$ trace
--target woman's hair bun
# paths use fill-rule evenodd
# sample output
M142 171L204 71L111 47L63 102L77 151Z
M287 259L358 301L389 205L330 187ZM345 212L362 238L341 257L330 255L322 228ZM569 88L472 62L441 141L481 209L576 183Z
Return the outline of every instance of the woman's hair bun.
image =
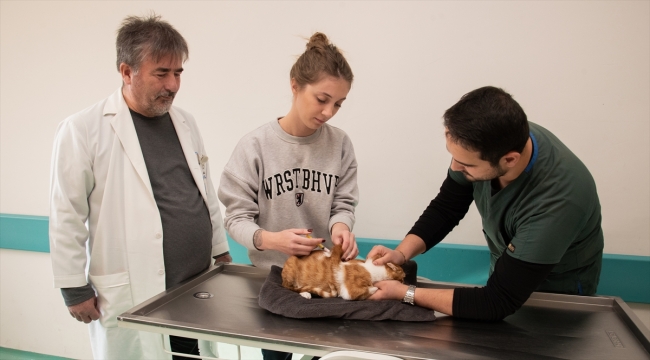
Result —
M326 48L330 44L329 40L325 34L319 32L315 32L310 38L306 46L306 49L309 50L315 49L322 50Z
M290 78L295 80L297 84L301 87L307 84L312 84L321 79L323 75L327 75L344 79L351 84L353 80L353 75L349 65L341 53L334 44L331 43L326 35L320 32L315 32L309 39L305 51L297 60L292 67L290 73Z

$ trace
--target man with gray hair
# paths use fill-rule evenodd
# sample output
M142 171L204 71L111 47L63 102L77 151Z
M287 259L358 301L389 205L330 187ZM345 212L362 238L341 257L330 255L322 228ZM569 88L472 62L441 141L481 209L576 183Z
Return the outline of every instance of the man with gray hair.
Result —
M102 101L65 119L57 128L52 159L50 213L50 244L55 287L60 288L71 316L89 325L94 358L106 359L157 359L170 357L164 352L161 336L117 327L117 315L210 267L212 257L217 262L231 262L218 201L212 183L204 145L194 118L189 113L171 105L179 88L183 63L188 59L188 47L183 37L168 23L155 14L147 17L126 17L117 33L117 67L123 81L122 87ZM197 340L170 336L171 351L198 355Z

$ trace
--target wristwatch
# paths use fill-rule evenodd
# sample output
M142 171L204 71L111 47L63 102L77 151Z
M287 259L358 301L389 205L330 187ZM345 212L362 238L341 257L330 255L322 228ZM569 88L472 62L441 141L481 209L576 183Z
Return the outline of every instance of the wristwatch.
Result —
M406 293L403 299L402 300L403 303L406 303L411 305L415 305L414 302L414 298L416 286L414 285L409 285Z

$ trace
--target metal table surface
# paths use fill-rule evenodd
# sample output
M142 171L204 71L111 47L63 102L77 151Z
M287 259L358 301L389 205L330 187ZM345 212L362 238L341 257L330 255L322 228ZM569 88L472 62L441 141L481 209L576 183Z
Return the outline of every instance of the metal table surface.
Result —
M221 264L184 283L162 293L118 316L118 323L120 327L171 335L186 336L213 341L320 356L339 350L350 350L390 355L404 359L650 359L650 332L626 304L618 297L588 297L535 292L519 311L500 322L488 323L456 319L440 314L437 320L432 322L368 321L337 319L294 319L272 314L258 306L258 293L269 272L251 266L235 264ZM417 286L431 288L450 288L462 286L458 284L439 283L421 279ZM204 299L194 297L199 292L207 292L214 296Z

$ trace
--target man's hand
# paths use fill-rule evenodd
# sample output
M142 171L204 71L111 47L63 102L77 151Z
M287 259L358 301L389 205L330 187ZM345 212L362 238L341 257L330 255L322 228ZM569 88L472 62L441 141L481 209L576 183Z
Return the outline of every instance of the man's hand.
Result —
M453 303L454 289L438 289L416 288L414 299L416 305L427 308L449 315L453 315ZM372 285L379 289L367 299L374 300L402 300L406 294L408 286L395 280L387 280L377 282Z
M100 313L97 307L97 297L93 297L79 304L73 305L68 307L69 312L72 317L76 318L79 322L89 323L100 318Z
M335 245L341 244L343 250L342 259L346 261L356 258L359 252L355 237L353 233L351 233L347 225L342 223L335 223L332 227L332 232L331 236L332 242Z
M396 280L385 280L374 283L373 285L379 289L375 293L367 299L374 300L402 300L406 294L408 286Z
M232 258L230 254L226 254L215 258L215 260L214 265L218 265L217 264L222 262L225 263L230 263L232 262Z
M399 251L390 249L380 245L375 245L368 254L366 258L369 259L374 259L373 262L374 265L384 265L389 262L398 265L403 265L406 259L404 255Z

